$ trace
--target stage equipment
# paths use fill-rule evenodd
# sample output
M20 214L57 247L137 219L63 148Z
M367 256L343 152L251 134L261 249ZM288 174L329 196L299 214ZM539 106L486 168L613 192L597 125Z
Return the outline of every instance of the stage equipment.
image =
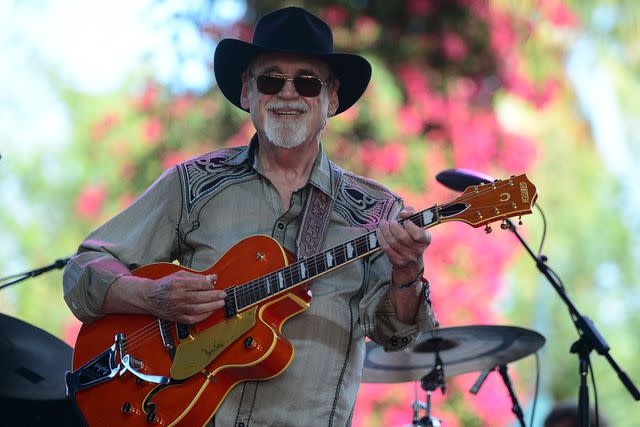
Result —
M570 352L578 356L578 368L580 379L579 394L579 415L580 420L579 427L589 427L589 396L587 380L590 367L590 353L595 350L606 359L628 391L636 401L640 401L640 392L626 373L619 366L611 355L609 346L590 318L581 314L568 296L560 278L547 264L548 258L540 252L536 255L518 232L512 221L506 218L503 222L504 228L510 229L525 248L535 263L537 268L547 279L556 291L568 309L570 317L576 328L580 338L571 345ZM462 191L468 186L483 185L497 181L487 175L466 169L448 169L437 174L436 179L445 186L456 191Z
M0 410L2 414L2 424L15 427L26 427L48 425L60 425L71 426L82 425L79 417L75 414L70 401L66 399L64 375L71 366L72 348L54 336L34 326L4 314L0 314Z
M374 342L367 342L362 381L368 383L395 383L419 381L429 372L437 368L436 357L440 355L444 379L466 373L496 368L520 359L535 352L545 344L545 338L537 332L523 328L512 326L475 325L436 329L422 334L415 344L403 350L386 353L383 348Z
M475 371L482 371L471 392L476 394L489 372L497 370L500 374L510 395L513 405L512 410L523 427L525 426L523 414L507 373L507 364L520 359L537 351L545 342L544 337L535 331L513 326L474 325L437 329L422 334L416 343L404 350L393 352L385 352L383 348L375 343L368 341L363 373L363 382L376 383L393 383L419 381L427 395L425 404L416 399L413 403L413 425L423 427L440 427L439 420L430 415L431 403L431 393L439 388L444 395L446 388L446 380L454 376ZM426 410L425 417L420 417L420 409Z

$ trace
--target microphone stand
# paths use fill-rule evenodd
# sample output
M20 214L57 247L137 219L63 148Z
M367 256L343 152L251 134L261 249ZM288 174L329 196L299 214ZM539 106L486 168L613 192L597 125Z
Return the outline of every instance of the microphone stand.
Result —
M513 388L511 380L508 374L506 365L500 365L497 369L500 374L507 389L509 393L512 403L512 411L518 419L522 427L526 427L523 411L522 410L517 397Z
M508 374L506 365L501 365L488 369L483 370L469 392L476 395L490 373L494 371L498 371L506 387L512 402L512 411L518 419L521 427L527 427L524 419L524 415L510 378Z
M580 338L571 345L570 352L578 355L580 380L578 413L579 417L579 427L589 427L589 397L587 380L590 364L589 355L594 349L601 355L605 357L631 395L636 401L640 400L640 393L626 373L622 370L609 353L610 348L595 326L592 320L579 312L565 291L552 270L546 265L547 257L543 255L537 257L518 232L512 221L505 219L508 226L525 248L535 262L538 269L548 280L557 292L569 310L571 316Z
M58 259L53 263L46 266L22 273L15 274L0 279L0 290L10 286L18 283L29 278L37 276L54 269L60 269L64 268L69 261L71 257L66 257L68 258Z

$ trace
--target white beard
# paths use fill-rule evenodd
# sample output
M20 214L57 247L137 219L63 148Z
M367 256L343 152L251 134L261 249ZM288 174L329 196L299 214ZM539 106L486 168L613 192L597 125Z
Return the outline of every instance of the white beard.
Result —
M264 129L267 139L275 146L289 149L297 147L306 142L308 130L308 117L300 118L293 120L286 118L281 119L270 112L266 114ZM308 106L301 102L279 102L268 103L267 110L284 109L293 109L308 112Z

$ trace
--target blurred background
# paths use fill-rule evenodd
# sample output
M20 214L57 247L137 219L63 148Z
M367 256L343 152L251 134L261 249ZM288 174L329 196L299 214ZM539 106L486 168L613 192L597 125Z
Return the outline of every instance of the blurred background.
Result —
M545 255L579 310L592 318L612 349L610 353L638 386L640 382L640 339L640 192L637 188L640 160L640 42L640 3L633 0L404 0L398 1L114 0L107 2L80 0L0 0L0 271L0 277L41 267L72 255L88 233L133 201L163 170L194 155L227 146L244 145L254 132L246 114L229 104L218 91L211 71L215 45L224 36L250 40L254 23L263 13L285 5L302 5L325 19L333 27L336 50L362 54L374 65L372 83L357 106L330 120L322 144L339 165L380 181L421 209L453 199L457 195L437 182L434 175L447 168L466 168L501 178L526 172L539 191L538 204L546 215L546 239L540 211L524 217L520 231L534 250ZM440 326L515 325L541 332L548 341L540 351L539 390L534 425L538 426L555 402L578 399L578 360L568 349L578 337L564 304L513 235L496 227L490 235L461 223L448 223L432 229L433 243L425 258ZM60 269L0 290L0 312L52 333L73 347L79 325L63 302ZM445 395L435 392L432 411L446 427L516 426L507 392L498 375L493 372L476 396L468 392L478 373L452 377ZM354 426L398 426L411 424L415 383L362 384L354 416ZM640 409L603 358L592 352L599 407L615 427L640 426ZM534 400L536 364L532 356L510 365L510 371L529 426Z

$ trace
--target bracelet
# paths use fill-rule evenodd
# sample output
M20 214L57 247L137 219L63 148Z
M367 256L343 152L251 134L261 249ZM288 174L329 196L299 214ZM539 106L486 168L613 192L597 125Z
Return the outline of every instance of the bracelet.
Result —
M399 285L393 285L392 283L391 287L397 290L401 290L409 288L413 286L419 282L423 283L421 284L429 283L428 281L423 275L424 270L420 271L420 276L412 281Z

